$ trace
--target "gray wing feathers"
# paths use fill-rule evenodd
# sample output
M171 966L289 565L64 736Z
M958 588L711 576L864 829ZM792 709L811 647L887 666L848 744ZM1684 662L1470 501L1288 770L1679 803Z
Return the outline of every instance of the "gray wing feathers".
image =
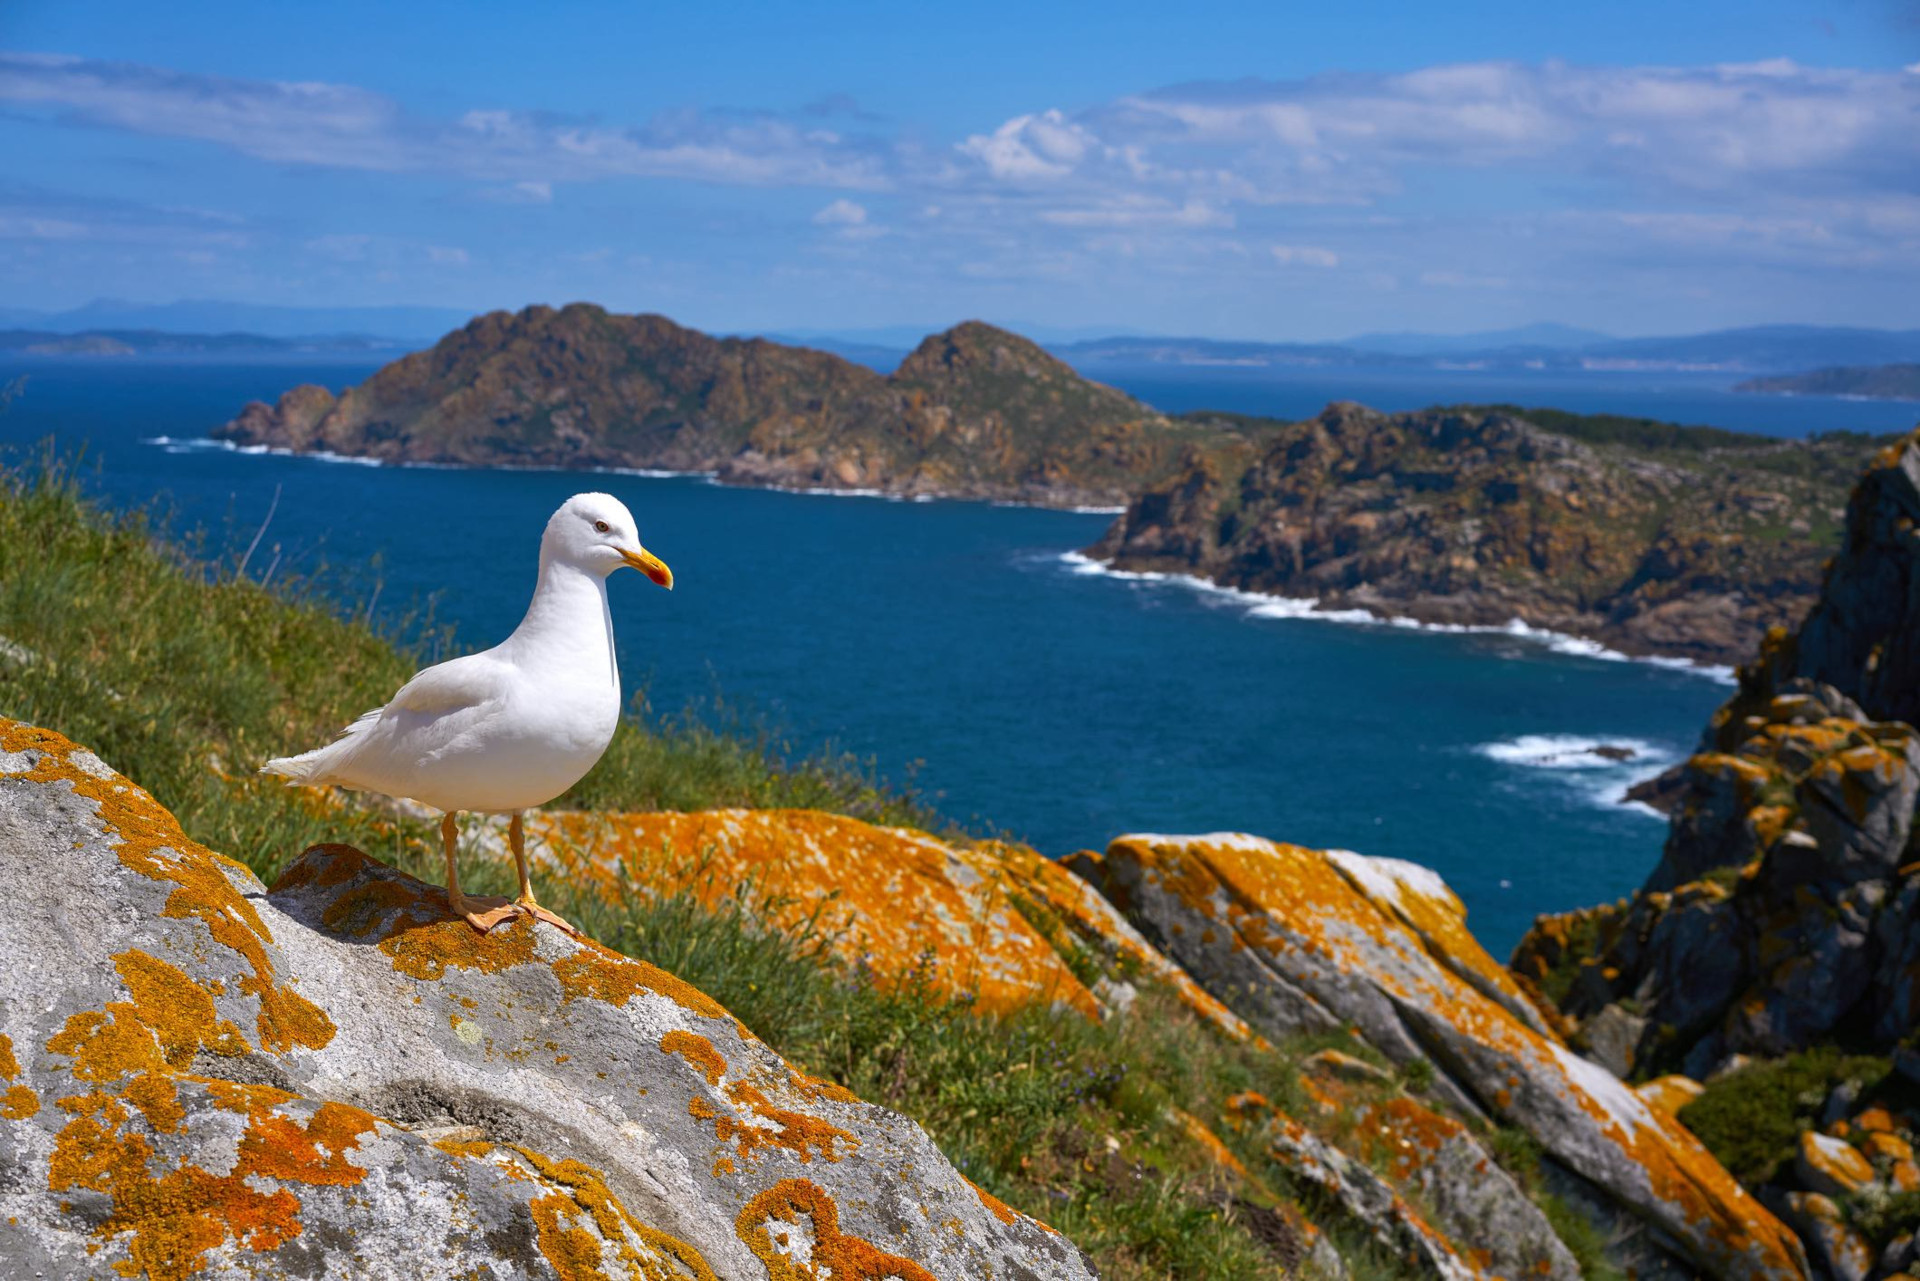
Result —
M299 755L268 760L260 772L287 778L292 783L323 783L354 752L366 735L386 718L403 713L429 718L477 706L496 697L501 687L499 665L485 653L460 657L425 669L409 680L386 706L366 712L347 726L333 743Z

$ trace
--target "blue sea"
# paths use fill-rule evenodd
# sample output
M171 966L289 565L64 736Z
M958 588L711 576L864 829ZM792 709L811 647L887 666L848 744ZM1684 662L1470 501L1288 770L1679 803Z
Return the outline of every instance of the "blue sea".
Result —
M1467 903L1473 928L1496 955L1512 947L1534 915L1615 898L1637 886L1659 855L1665 824L1618 799L1624 786L1685 756L1726 689L1722 675L1621 659L1544 636L1448 633L1300 618L1287 607L1175 580L1107 575L1072 554L1098 537L1110 516L954 502L911 503L723 488L692 477L387 467L237 452L207 444L205 434L251 398L269 399L301 380L345 387L372 372L368 365L41 361L0 368L29 380L0 422L0 443L25 451L47 437L86 451L90 486L116 507L164 500L180 527L205 526L212 548L242 548L273 510L248 572L317 574L343 607L392 623L428 601L467 648L493 644L518 621L534 577L538 532L555 505L580 488L607 488L630 505L646 541L677 573L671 595L630 574L610 584L624 680L662 714L717 700L771 725L803 752L828 745L874 759L883 775L913 782L950 818L1025 839L1052 856L1101 845L1119 832L1233 830L1411 860L1438 869ZM1169 410L1203 405L1299 417L1337 395L1391 408L1478 399L1635 413L1789 434L1840 427L1890 432L1911 424L1914 406L1731 396L1723 379L1542 381L1316 370L1313 377L1101 372ZM1586 750L1600 744L1631 748L1634 760L1614 764Z

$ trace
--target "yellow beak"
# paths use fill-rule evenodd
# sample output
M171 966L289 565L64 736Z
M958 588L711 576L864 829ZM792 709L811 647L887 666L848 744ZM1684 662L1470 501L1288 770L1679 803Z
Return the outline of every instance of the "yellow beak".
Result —
M667 565L651 553L642 548L636 551L621 549L621 554L626 564L640 571L655 583L669 590L673 587L673 573Z

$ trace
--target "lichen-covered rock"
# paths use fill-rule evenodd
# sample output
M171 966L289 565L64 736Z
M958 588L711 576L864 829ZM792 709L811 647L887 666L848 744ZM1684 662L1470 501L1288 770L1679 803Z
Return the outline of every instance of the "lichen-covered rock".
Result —
M1817 1192L1789 1193L1786 1198L1787 1214L1806 1242L1810 1253L1823 1275L1835 1281L1866 1281L1874 1267L1875 1258L1865 1241L1847 1225L1839 1208L1827 1195Z
M1884 1050L1906 1036L1920 1007L1920 934L1909 927L1920 911L1920 887L1910 855L1920 783L1920 735L1904 724L1845 719L1859 709L1830 687L1797 681L1743 720L1747 736L1734 751L1701 753L1686 764L1686 787L1661 864L1627 907L1563 918L1542 917L1514 955L1515 970L1551 981L1572 1039L1622 1075L1675 1068L1703 1077L1734 1053L1779 1055L1820 1043L1841 1027L1865 1026Z
M1091 886L1026 847L1004 842L947 841L919 831L880 827L841 815L805 810L724 810L693 813L596 814L561 812L533 816L528 825L533 848L571 878L614 898L634 887L657 893L688 892L703 902L745 901L777 930L811 929L845 959L886 980L914 973L950 995L969 997L983 1010L1004 1011L1030 1004L1059 1003L1096 1018L1103 1006L1080 976L1122 959L1173 988L1192 1009L1238 1040L1249 1036L1246 1025L1144 940Z
M483 937L446 913L442 894L342 846L313 848L267 893L245 869L191 842L153 798L59 735L0 720L0 872L26 903L0 938L0 1252L24 1276L435 1276L701 1278L1091 1277L1091 1269L1068 1242L967 1184L915 1124L792 1069L710 999L655 968L523 919Z
M1511 1278L1544 1277L1576 1281L1580 1269L1544 1214L1465 1126L1405 1094L1379 1091L1381 1081L1356 1072L1357 1067L1386 1075L1366 1062L1328 1050L1316 1056L1318 1069L1305 1082L1310 1093L1337 1118L1343 1152L1360 1159L1392 1188L1407 1190L1416 1197L1424 1213L1405 1224L1406 1201L1393 1203L1394 1228L1381 1232L1376 1215L1376 1238L1391 1249L1436 1228L1476 1274ZM1283 1122L1273 1150L1299 1158L1299 1146L1287 1140ZM1416 1258L1428 1253L1416 1247Z
M1670 1116L1647 1105L1610 1074L1572 1053L1547 1030L1523 992L1476 946L1464 929L1436 925L1461 911L1435 878L1389 861L1301 849L1239 834L1197 837L1122 836L1101 857L1077 862L1143 931L1258 1029L1270 1034L1351 1026L1395 1062L1431 1061L1436 1094L1523 1127L1557 1160L1669 1237L1699 1267L1718 1277L1800 1276L1806 1269L1798 1242Z
M1315 1187L1392 1254L1412 1264L1420 1274L1448 1281L1477 1281L1482 1275L1416 1208L1362 1162L1313 1134L1298 1122L1278 1117L1268 1132L1269 1157L1305 1183Z
M1845 1197L1859 1192L1874 1180L1874 1170L1868 1159L1844 1140L1811 1131L1802 1131L1795 1159L1795 1171L1801 1183L1807 1190L1833 1197Z

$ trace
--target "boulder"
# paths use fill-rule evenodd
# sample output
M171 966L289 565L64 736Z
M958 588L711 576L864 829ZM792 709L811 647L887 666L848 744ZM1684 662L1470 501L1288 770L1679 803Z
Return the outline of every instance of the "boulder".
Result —
M1580 1268L1543 1213L1465 1125L1384 1084L1380 1070L1336 1051L1321 1051L1304 1065L1322 1069L1305 1080L1308 1092L1330 1110L1340 1134L1339 1150L1360 1160L1396 1196L1386 1217L1377 1212L1382 1200L1351 1172L1322 1184L1340 1187L1360 1205L1376 1207L1362 1217L1382 1245L1401 1254L1436 1228L1477 1274L1505 1277L1547 1277L1576 1281ZM1286 1117L1273 1120L1270 1150L1298 1170L1308 1151ZM1424 1258L1428 1252L1414 1245L1413 1258ZM1422 1207L1417 1216L1409 1209L1408 1198ZM1380 1075L1355 1072L1356 1066Z
M56 733L0 721L0 874L32 899L0 941L0 1253L25 1276L394 1275L682 1279L853 1276L919 1281L954 1276L1091 1278L1093 1270L1069 1242L968 1184L914 1123L791 1068L711 999L654 967L524 919L482 937L446 912L443 894L341 845L307 850L268 892L245 868L194 843L147 793Z
M1817 1192L1789 1193L1786 1198L1787 1214L1807 1244L1810 1253L1823 1274L1835 1281L1867 1281L1875 1265L1875 1256L1864 1240L1847 1225L1839 1208L1827 1195Z
M1351 1026L1396 1063L1431 1062L1437 1096L1522 1127L1560 1162L1676 1243L1696 1266L1717 1277L1802 1276L1806 1265L1796 1238L1736 1183L1674 1118L1649 1106L1610 1074L1574 1054L1550 1032L1515 982L1470 939L1458 901L1432 874L1388 860L1302 849L1235 833L1193 837L1129 836L1115 840L1103 857L1077 861L1136 925L1257 1029L1270 1034Z
M1802 1131L1795 1157L1795 1172L1804 1189L1831 1197L1845 1197L1858 1193L1874 1181L1874 1170L1868 1159L1844 1140L1811 1131Z

